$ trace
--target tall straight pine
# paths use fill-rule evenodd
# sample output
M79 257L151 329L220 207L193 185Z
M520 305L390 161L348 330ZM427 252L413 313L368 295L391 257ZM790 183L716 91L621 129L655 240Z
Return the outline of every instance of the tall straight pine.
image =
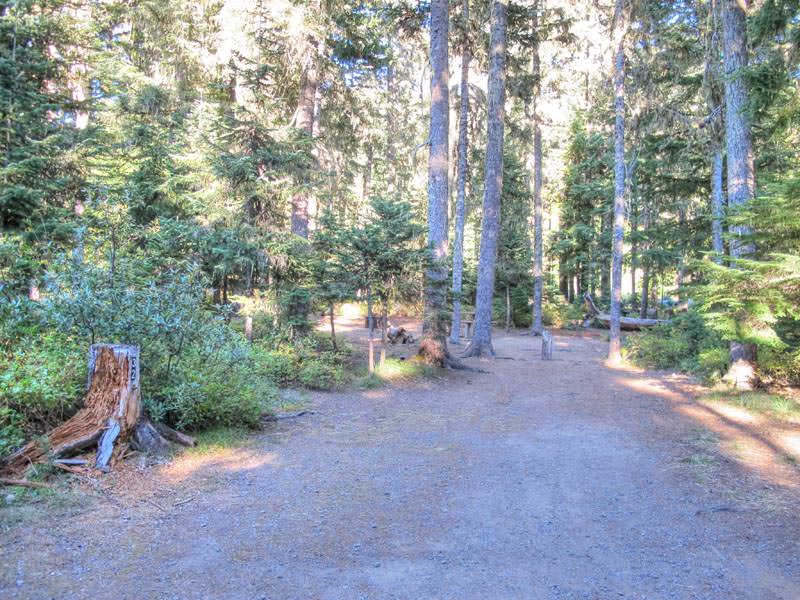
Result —
M503 153L505 102L506 48L508 0L495 0L492 7L489 61L487 126L487 141L485 165L485 183L483 203L483 213L476 299L476 311L473 337L465 352L465 356L494 355L491 338L495 271L500 223L500 199L503 183Z
M449 92L448 41L449 25L448 0L431 0L430 38L431 94L429 149L428 209L427 215L429 262L425 275L423 334L419 354L426 362L442 366L450 364L451 360L447 347L447 323L446 298L448 274L448 170Z
M612 251L611 294L609 348L608 360L612 363L621 362L621 338L620 321L621 315L623 251L624 247L625 205L625 64L624 42L626 22L624 0L617 0L615 8L614 25L615 58L614 63L615 111L615 135L614 170L615 178L614 201L614 215Z
M461 324L461 297L463 278L463 255L464 227L466 212L466 183L468 175L468 127L469 105L469 68L471 57L470 39L468 34L469 26L469 0L462 0L462 15L463 41L460 88L459 117L459 133L457 149L457 181L453 259L452 293L453 297L453 312L452 316L450 342L459 343Z
M755 198L755 174L753 144L750 118L747 108L749 99L745 76L748 60L746 10L748 6L747 0L722 0L724 90L726 111L725 129L727 154L727 186L729 207L733 212ZM739 389L747 389L752 385L756 349L755 345L733 341L730 346L731 366L725 378ZM730 254L732 259L747 258L756 249L748 239L751 231L747 225L735 224L730 227Z

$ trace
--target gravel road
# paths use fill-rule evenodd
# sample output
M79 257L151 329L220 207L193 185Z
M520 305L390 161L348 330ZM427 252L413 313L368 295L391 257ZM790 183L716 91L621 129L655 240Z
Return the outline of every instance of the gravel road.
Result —
M694 412L693 384L675 375L606 368L601 362L606 345L596 340L557 335L554 362L539 361L539 340L513 335L495 340L501 359L476 363L488 373L449 372L432 379L375 390L310 396L306 408L315 414L274 424L243 447L182 459L140 472L133 464L111 478L103 494L86 506L3 529L0 598L187 599L594 599L800 599L800 470L774 457L754 464L725 453L725 440L714 436L715 416ZM737 427L741 439L762 434Z

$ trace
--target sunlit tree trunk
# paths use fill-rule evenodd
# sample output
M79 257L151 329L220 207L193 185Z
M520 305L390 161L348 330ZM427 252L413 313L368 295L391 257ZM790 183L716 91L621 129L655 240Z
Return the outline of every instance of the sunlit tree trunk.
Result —
M541 70L539 48L538 13L541 3L537 0L534 5L532 25L535 37L532 52L533 108L533 190L534 212L534 256L533 273L534 277L533 316L531 330L531 334L537 336L542 334L543 258L543 222L542 183L543 170L542 165L542 141L541 126L539 116L539 103L541 92Z
M620 328L621 306L622 267L624 243L625 211L625 150L624 145L625 123L625 90L624 86L625 72L624 38L625 30L624 0L616 0L614 33L616 49L614 74L615 100L615 179L611 290L609 348L608 360L612 363L621 362L621 335Z
M479 261L474 332L465 356L494 355L491 339L496 257L500 225L500 199L503 182L503 151L505 104L506 46L508 0L494 0L492 8L489 63L487 122L487 143L485 165L485 182L480 253Z
M295 117L295 126L306 133L310 138L314 135L315 108L318 83L317 50L317 41L308 39L304 68L301 79L300 92ZM291 206L291 232L304 238L308 238L308 210L309 200L307 191L303 190L293 195Z
M469 105L469 67L471 59L471 52L467 33L469 25L469 0L462 0L462 23L464 39L464 45L462 53L459 113L459 133L457 153L457 191L456 195L452 290L453 300L453 312L452 316L450 342L458 344L461 326L461 299L463 276L464 233L466 186L468 175L468 127Z
M447 348L447 329L446 294L448 275L447 257L448 253L448 137L449 131L448 44L449 21L447 0L432 0L430 30L431 96L429 148L428 209L427 213L429 262L425 274L423 336L420 347L420 356L429 363L447 367L452 361Z
M747 50L746 11L749 0L722 0L723 58L726 117L725 125L727 153L727 187L729 207L734 210L746 204L755 197L755 176L753 146L750 118L747 111L748 97L745 76L748 61ZM752 385L756 345L737 342L731 342L731 366L725 378L739 388L747 388ZM730 254L732 259L747 257L756 249L747 238L751 232L746 225L732 225L730 229Z

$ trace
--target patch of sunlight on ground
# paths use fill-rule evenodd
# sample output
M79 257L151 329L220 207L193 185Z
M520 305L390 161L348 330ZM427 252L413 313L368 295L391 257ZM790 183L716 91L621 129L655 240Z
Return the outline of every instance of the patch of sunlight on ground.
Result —
M163 475L176 482L182 482L201 472L216 471L232 472L254 470L266 465L277 464L279 457L278 453L258 450L252 447L252 432L245 429L233 428L220 428L207 431L199 434L197 447L190 449L178 456L163 468Z
M364 373L355 379L354 386L356 389L367 390L373 390L384 387L385 384L429 378L435 376L436 369L419 361L413 360L400 360L393 358L388 358L382 367L376 367L375 373L371 375Z
M765 414L782 422L795 423L800 423L800 403L793 399L785 396L759 391L736 392L732 391L715 391L703 397L701 401L744 409L753 413Z
M705 398L701 398L700 402L705 405L714 407L715 412L735 422L743 424L758 425L763 423L764 419L760 416L742 407L729 404Z
M749 392L745 395L731 392L713 392L696 399L690 390L676 389L655 379L622 376L619 380L622 385L638 393L662 398L670 402L670 408L678 415L688 418L709 431L718 438L717 448L731 459L778 485L794 488L798 486L796 471L786 471L790 465L796 465L800 459L800 436L792 426L788 431L787 424L794 424L794 411L787 409L786 405L768 394ZM784 418L767 419L767 416L776 417L782 413Z

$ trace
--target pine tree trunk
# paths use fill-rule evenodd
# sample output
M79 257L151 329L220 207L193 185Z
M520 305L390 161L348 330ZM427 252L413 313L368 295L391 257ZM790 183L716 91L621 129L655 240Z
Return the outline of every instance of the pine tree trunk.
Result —
M368 371L371 376L374 371L374 327L373 304L372 293L371 286L367 286L367 317L368 339Z
M510 293L510 286L506 284L505 289L506 310L505 329L506 333L510 332L512 319L512 315Z
M624 37L625 30L624 13L624 0L617 0L615 13L615 34L616 50L614 75L615 87L615 179L611 290L609 349L608 361L612 363L619 363L621 359L621 333L620 327L621 305L622 266L624 243L625 209L625 150L624 145L625 123L625 90L624 86L625 72Z
M630 215L631 223L631 248L630 252L631 260L631 283L632 305L632 309L636 310L637 306L636 283L636 273L638 266L638 244L637 240L638 222L638 216L635 212Z
M396 87L394 66L390 63L387 67L386 83L387 89L386 130L386 153L387 175L387 190L390 194L394 194L397 189L397 172L396 159L395 136L394 130L396 117L395 102Z
M722 220L724 216L725 203L725 199L723 187L723 157L721 149L717 148L714 152L712 160L712 173L711 177L712 199L712 249L717 256L713 259L720 265L724 254L723 229L723 224Z
M334 351L338 350L335 327L335 308L333 303L331 303L329 309L330 324L331 338L332 347Z
M538 0L534 5L533 12L533 28L535 39L532 50L533 108L533 173L534 229L534 259L533 272L534 278L533 315L531 334L537 337L543 333L542 316L543 280L543 226L542 179L543 175L542 162L542 138L538 107L541 91L541 70L539 49L538 12L540 4Z
M474 332L464 356L494 355L491 339L496 257L500 225L500 200L503 182L503 154L506 64L507 0L493 0L492 11L489 62L487 123L487 143L485 165L485 182L480 253L479 261Z
M469 0L462 0L462 17L465 40L462 56L459 113L459 134L457 152L457 189L456 196L452 286L453 304L453 310L449 342L458 344L461 330L461 298L463 278L463 257L464 225L466 213L465 203L466 193L466 184L468 176L468 127L469 105L469 69L471 54L467 34L469 23Z
M316 40L308 39L304 68L301 79L300 94L295 115L295 124L297 128L305 132L310 138L314 136L315 104L318 85L318 71L316 62L317 44ZM291 232L303 238L308 238L308 210L309 200L307 191L303 190L293 195L291 206Z
M421 359L431 364L442 366L454 366L458 363L452 359L447 348L447 330L446 297L448 274L448 216L449 92L448 43L449 21L448 0L431 0L430 38L431 68L431 92L429 152L428 209L427 213L429 262L425 275L423 333L419 353Z
M728 199L729 207L734 210L746 204L755 197L755 177L753 147L750 118L747 112L748 98L745 76L748 60L747 54L746 9L748 5L747 0L722 0L724 87L725 91ZM730 348L732 364L725 378L739 389L748 389L752 384L756 346L733 341ZM735 225L730 227L730 254L732 259L747 257L755 251L754 245L745 238L752 232L746 225Z
M640 318L647 318L648 308L648 302L650 290L650 268L645 267L642 280L641 298L640 305Z
M379 366L380 364L380 370L384 370L387 353L387 329L388 319L387 302L385 298L382 301L381 330L381 349Z

